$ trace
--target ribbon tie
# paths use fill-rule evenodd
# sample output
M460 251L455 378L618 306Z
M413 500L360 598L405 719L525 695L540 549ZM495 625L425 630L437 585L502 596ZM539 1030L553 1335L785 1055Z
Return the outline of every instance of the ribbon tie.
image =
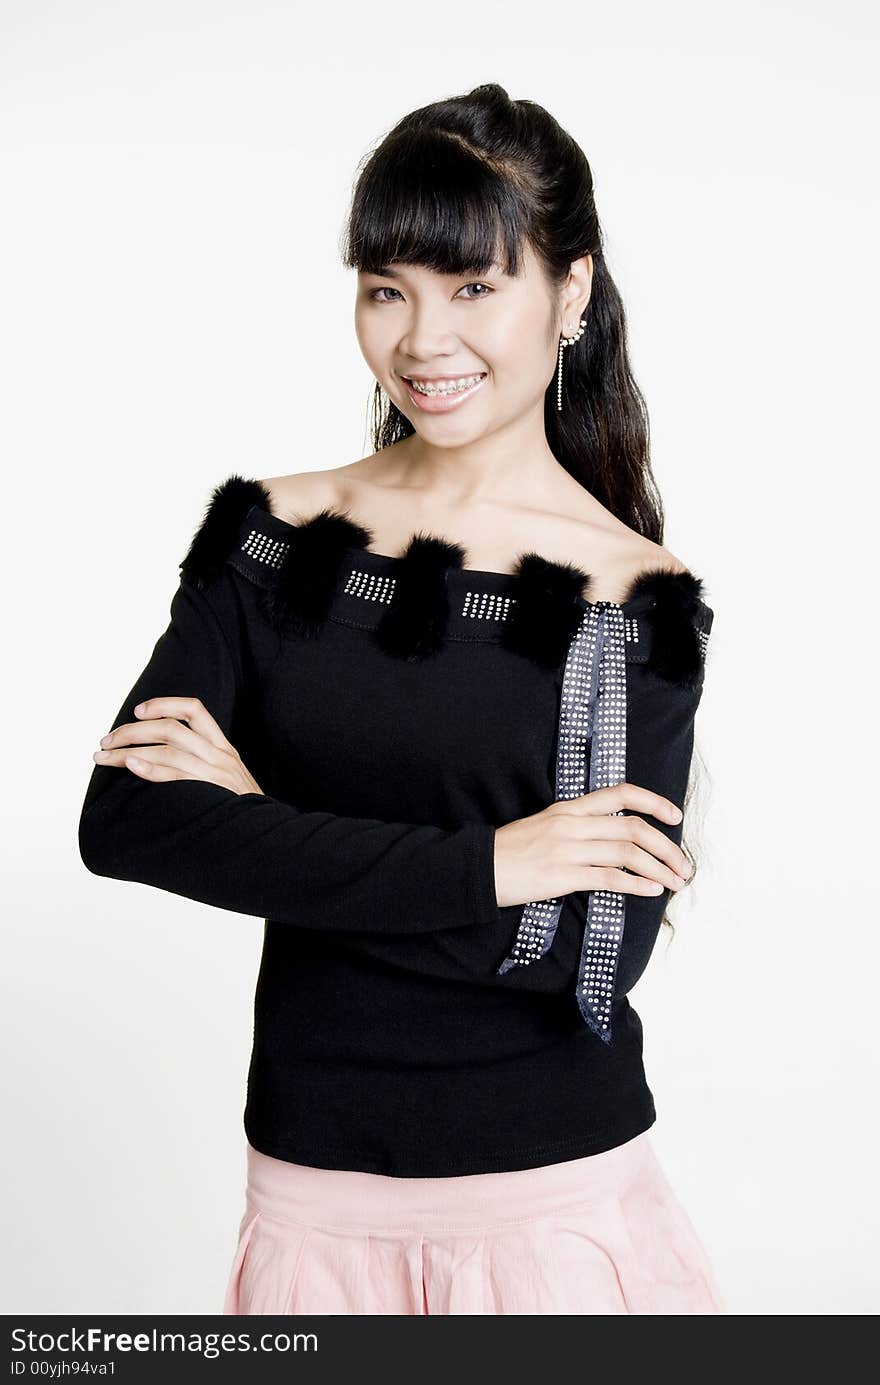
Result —
M626 780L626 656L624 611L618 603L602 601L589 605L570 645L563 676L556 764L555 800L570 799ZM617 964L624 931L626 894L598 888L589 892L577 982L576 1000L586 1025L605 1042L611 1041L610 1021ZM512 967L528 965L544 956L553 943L564 900L564 896L525 904L513 948L497 970L500 975Z

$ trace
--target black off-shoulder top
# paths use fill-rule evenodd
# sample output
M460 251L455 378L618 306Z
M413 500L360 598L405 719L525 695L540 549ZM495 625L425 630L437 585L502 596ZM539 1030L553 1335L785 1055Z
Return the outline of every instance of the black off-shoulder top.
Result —
M86 867L98 875L136 881L265 921L244 1121L249 1143L265 1154L299 1163L416 1178L530 1168L611 1149L647 1129L657 1117L642 1063L642 1025L627 997L648 963L668 899L597 890L499 908L493 883L496 827L600 787L629 779L683 806L713 613L693 572L640 572L622 602L590 601L590 571L525 552L509 575L468 568L465 549L444 537L419 533L398 558L371 551L371 532L348 511L330 507L295 524L276 516L262 482L234 474L217 486L184 560L166 628L112 724L134 722L134 705L154 695L199 696L265 792L240 794L196 779L151 783L115 765L94 767L79 821L79 848ZM684 825L652 823L679 843Z

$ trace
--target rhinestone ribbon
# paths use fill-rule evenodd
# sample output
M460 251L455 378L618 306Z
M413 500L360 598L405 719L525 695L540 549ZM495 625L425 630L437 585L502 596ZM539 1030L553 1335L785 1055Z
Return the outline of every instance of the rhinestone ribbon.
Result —
M596 602L587 608L570 645L563 675L556 763L556 800L570 799L626 780L626 656L624 611L616 602ZM599 889L587 892L587 911L577 979L577 1002L586 1025L604 1041L611 1040L610 1018L615 978L625 922L625 893ZM500 975L513 967L529 965L544 956L552 945L565 899L561 897L526 903L511 952L498 969Z

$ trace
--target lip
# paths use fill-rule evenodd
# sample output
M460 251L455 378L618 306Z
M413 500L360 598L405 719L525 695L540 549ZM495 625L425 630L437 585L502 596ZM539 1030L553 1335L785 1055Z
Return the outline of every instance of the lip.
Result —
M432 397L423 395L414 390L408 378L404 376L400 376L410 397L420 410L426 413L445 413L459 407L476 394L488 378L487 373L480 372L481 377L475 385L465 391L447 396L436 395ZM417 377L421 380L433 382L466 378L467 374L475 374L479 372L470 372L462 375L448 376Z

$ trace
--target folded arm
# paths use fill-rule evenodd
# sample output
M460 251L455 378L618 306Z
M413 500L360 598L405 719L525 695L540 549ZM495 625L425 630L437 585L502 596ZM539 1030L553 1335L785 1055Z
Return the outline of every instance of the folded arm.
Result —
M303 810L264 793L241 793L215 783L184 779L150 782L122 766L95 765L79 820L78 843L83 864L94 874L146 884L217 907L313 929L412 934L498 920L494 875L494 826L473 822L454 830ZM170 621L112 725L136 721L134 706L150 697L183 696L200 698L225 736L229 736L242 692L242 665L238 610L230 571L204 591L183 577L171 604Z

